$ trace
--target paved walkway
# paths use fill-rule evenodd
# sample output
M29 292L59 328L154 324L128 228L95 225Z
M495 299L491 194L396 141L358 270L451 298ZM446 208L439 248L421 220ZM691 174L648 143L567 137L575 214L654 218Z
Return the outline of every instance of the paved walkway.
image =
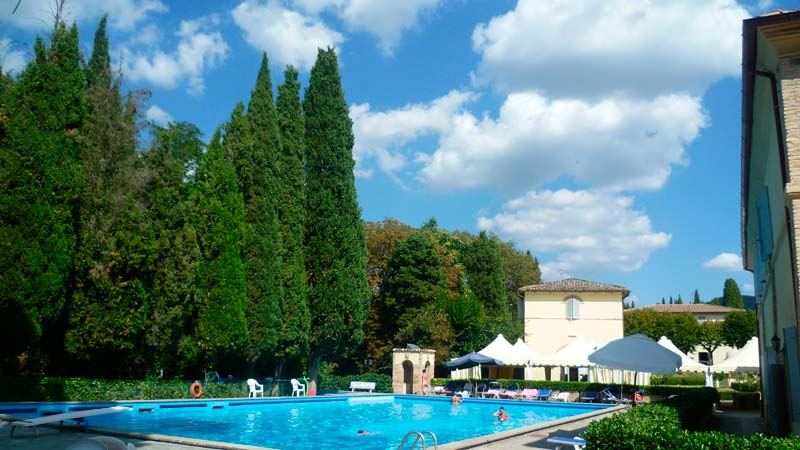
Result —
M23 429L17 429L13 438L9 437L10 429L9 422L0 421L0 450L63 450L73 443L95 434L69 430L61 432L56 428L40 428L39 435ZM537 430L491 443L478 443L468 446L440 446L446 449L467 448L486 450L520 450L555 449L556 445L545 442L549 436L573 437L583 432L593 419L586 419ZM742 411L724 410L716 412L710 424L712 429L729 433L747 435L765 431L764 422L757 411ZM138 450L196 450L209 448L231 450L257 449L257 447L235 445L225 446L218 446L196 442L191 445L153 441L145 439L120 437L122 441L133 443Z

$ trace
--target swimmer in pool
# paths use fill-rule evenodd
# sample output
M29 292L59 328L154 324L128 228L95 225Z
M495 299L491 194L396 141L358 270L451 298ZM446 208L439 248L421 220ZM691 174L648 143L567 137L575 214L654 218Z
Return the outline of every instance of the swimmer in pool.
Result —
M498 411L496 411L493 415L499 419L497 420L504 421L505 421L509 419L509 417L503 407L500 407Z

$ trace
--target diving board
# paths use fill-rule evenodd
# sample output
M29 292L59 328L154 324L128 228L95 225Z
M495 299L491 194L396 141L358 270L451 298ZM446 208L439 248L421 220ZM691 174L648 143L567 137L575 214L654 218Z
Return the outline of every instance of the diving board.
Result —
M38 433L37 426L59 422L62 428L64 421L69 420L75 421L79 423L83 422L84 426L88 428L87 417L111 413L132 411L132 407L120 406L98 408L51 415L12 422L10 437L13 437L14 431L17 426L22 427L33 428Z

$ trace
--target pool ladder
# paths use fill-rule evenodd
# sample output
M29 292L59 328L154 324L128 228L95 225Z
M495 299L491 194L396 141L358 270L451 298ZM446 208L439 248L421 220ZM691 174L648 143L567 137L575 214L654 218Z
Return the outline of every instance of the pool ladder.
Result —
M418 442L422 443L422 448L423 450L427 449L427 442L425 436L427 434L432 438L434 450L438 449L438 442L435 434L431 431L411 431L405 435L398 449L398 450L402 450L410 437L414 436L415 438L408 450L413 450L416 446Z

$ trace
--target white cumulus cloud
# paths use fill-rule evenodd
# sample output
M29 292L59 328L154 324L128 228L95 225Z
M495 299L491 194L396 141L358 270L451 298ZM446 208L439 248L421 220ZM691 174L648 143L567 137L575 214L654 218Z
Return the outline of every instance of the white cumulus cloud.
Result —
M542 264L543 276L558 279L563 274L637 270L645 263L651 253L668 245L672 235L654 231L650 220L646 213L635 208L631 197L591 190L573 191L562 189L555 191L533 191L506 203L503 211L491 217L479 217L478 228L491 230L506 239L512 239L523 248L528 248L535 253L545 252L556 255L554 261Z
M573 178L579 184L619 191L652 190L661 188L671 172L671 166L685 163L685 146L697 137L701 128L708 126L698 98L682 94L660 96L652 100L629 100L610 98L593 103L568 99L550 100L533 91L511 93L506 99L496 119L485 115L480 118L466 111L456 113L447 129L441 132L439 146L433 153L422 159L421 179L435 191L453 191L498 186L506 191L517 192L528 190L565 176Z
M160 0L80 0L65 2L62 15L66 23L98 20L104 14L109 14L109 25L113 28L130 31L150 15L156 13L168 13L168 7ZM19 27L31 29L48 29L52 28L56 2L52 0L23 0L14 13L14 8L18 2L6 1L0 8L0 23L5 22Z
M749 17L748 12L734 0L674 0L670 1L652 0L519 0L514 10L476 26L473 32L473 49L482 56L476 76L478 82L491 82L503 89L512 90L535 88L549 95L564 96L590 96L624 92L631 94L649 96L685 90L699 96L715 79L740 74L742 20Z
M268 53L271 60L282 65L290 64L302 69L310 69L315 62L318 48L334 47L344 41L342 34L330 28L320 20L286 8L277 0L270 0L265 3L249 0L241 3L233 9L232 14L235 22L242 31L245 39L251 46Z
M360 176L373 174L365 165L375 159L379 169L401 184L397 176L398 172L402 171L413 158L414 149L409 149L409 145L422 136L446 133L452 126L453 120L467 102L476 97L471 92L452 91L446 95L426 104L411 104L398 109L383 112L370 110L370 104L355 104L350 109L350 116L354 124L355 145L353 151Z
M443 0L413 0L391 1L361 0L295 0L293 3L310 14L318 14L325 10L331 10L343 21L350 31L364 31L378 38L379 46L385 54L392 54L402 37L403 32L418 26L421 18L425 12L433 12Z
M158 49L147 54L135 53L126 48L122 48L122 62L125 74L133 81L147 81L163 88L174 88L185 79L188 83L187 92L194 95L202 94L205 90L203 75L206 70L213 68L225 61L230 50L220 32L210 30L218 24L218 18L213 15L190 21L182 21L178 30L175 34L179 39L176 49L168 54Z
M711 259L703 263L704 268L727 271L735 272L743 270L743 263L740 255L732 253L723 252Z
M146 119L157 124L161 126L167 126L169 123L174 121L173 116L156 105L152 105L147 111L145 115Z

